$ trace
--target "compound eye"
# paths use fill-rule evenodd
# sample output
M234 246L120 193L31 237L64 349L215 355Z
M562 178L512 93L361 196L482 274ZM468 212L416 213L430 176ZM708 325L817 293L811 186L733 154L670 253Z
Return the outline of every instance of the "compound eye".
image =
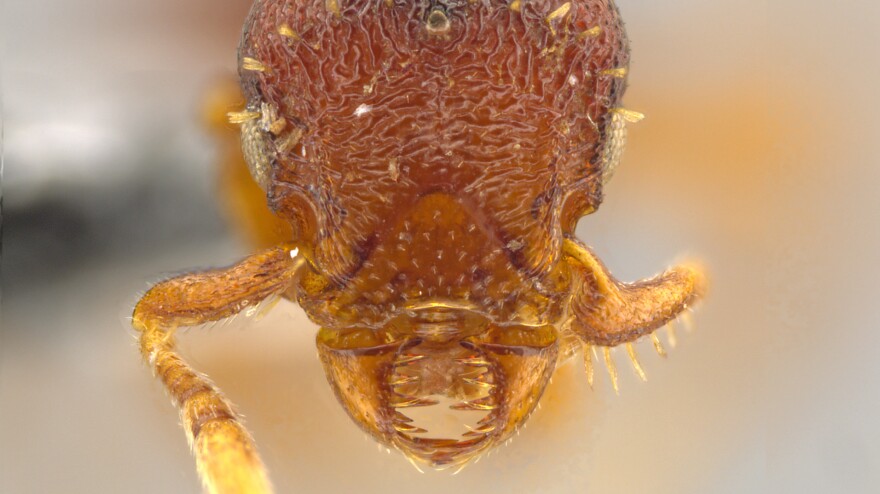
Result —
M270 179L272 162L274 158L274 154L270 146L265 132L261 127L259 120L250 120L241 124L241 142L243 154L249 170L253 179L263 190L267 189Z
M285 134L281 140L283 150L287 151L292 146L299 143L301 132L297 129L291 129L286 119L278 115L278 111L275 106L264 102L257 104L250 104L247 111L230 114L230 122L241 124L241 140L244 157L253 178L265 191L271 179L271 169L276 156L277 149L280 135Z
M643 119L644 115L633 111L620 108L611 109L611 118L606 131L606 142L602 152L602 176L603 184L608 183L616 170L626 146L627 136L627 123L637 123Z
M230 113L230 121L241 125L241 143L244 156L252 177L264 190L268 188L276 158L291 156L306 158L306 152L301 140L303 133L303 128L290 124L287 119L280 115L278 109L274 104L258 101L248 105L248 109L242 112L236 112Z

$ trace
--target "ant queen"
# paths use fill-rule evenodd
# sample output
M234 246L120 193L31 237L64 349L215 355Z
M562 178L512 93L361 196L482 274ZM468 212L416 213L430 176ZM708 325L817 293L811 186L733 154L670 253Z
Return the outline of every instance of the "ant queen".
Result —
M604 357L616 389L611 347L625 346L639 376L644 377L632 343L644 336L665 354L655 331L673 321L701 296L706 282L699 268L677 266L651 279L630 283L618 282L574 232L578 219L596 210L625 146L626 124L642 116L621 107L629 60L628 42L613 0L257 0L246 21L239 52L240 79L247 106L228 117L241 128L242 149L251 175L274 214L288 226L276 244L225 269L183 275L154 285L135 306L133 317L142 356L165 385L180 412L206 491L214 493L267 493L273 491L253 441L222 392L184 361L175 349L175 329L227 318L275 296L297 302L320 329L315 340L329 383L352 420L382 444L399 451L415 463L438 468L459 467L509 438L533 412L558 362L582 348L590 382L596 357ZM442 405L463 415L478 412L481 418L460 437L433 437L414 416L413 408Z

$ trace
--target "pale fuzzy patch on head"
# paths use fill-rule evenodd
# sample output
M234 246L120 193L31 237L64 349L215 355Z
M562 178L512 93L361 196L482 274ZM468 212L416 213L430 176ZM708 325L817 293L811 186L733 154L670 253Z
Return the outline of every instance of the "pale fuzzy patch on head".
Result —
M399 178L399 162L398 158L391 158L389 161L389 168L388 166L389 173L393 181L397 182Z
M371 105L361 104L355 109L354 114L354 115L359 117L371 111L372 109Z
M441 8L434 8L427 17L426 22L426 28L429 34L436 35L440 35L448 33L451 28L451 23L449 18Z

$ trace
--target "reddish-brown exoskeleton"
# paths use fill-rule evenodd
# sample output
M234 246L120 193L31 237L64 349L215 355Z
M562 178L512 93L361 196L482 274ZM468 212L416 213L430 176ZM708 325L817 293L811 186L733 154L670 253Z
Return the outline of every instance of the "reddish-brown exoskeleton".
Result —
M561 355L582 344L592 380L591 349L627 344L639 371L630 343L639 339L652 334L692 304L702 291L702 276L696 268L678 267L649 280L628 284L618 282L573 234L578 218L595 210L623 148L626 121L640 116L620 107L628 65L628 46L613 0L491 0L476 2L453 0L258 0L247 21L240 50L241 82L248 106L229 116L242 127L243 150L252 174L276 214L291 225L291 238L228 269L180 276L154 286L137 305L133 318L144 357L167 386L180 410L209 492L269 492L270 487L252 441L219 391L192 369L174 352L174 328L225 318L276 294L297 302L320 327L316 342L330 384L354 421L382 443L398 449L414 461L437 467L460 465L509 437L533 411ZM453 409L480 412L469 434L440 439L421 428L409 409L451 400Z

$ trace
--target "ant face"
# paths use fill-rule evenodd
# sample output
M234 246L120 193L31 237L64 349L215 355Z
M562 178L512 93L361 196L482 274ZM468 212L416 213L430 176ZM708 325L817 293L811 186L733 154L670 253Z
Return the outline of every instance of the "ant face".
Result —
M706 286L700 269L683 265L637 283L620 283L573 233L578 218L596 210L625 143L625 124L642 116L619 107L627 76L628 48L621 20L611 0L493 0L478 2L431 0L257 0L246 23L239 55L246 109L229 115L241 128L243 155L272 210L291 227L268 249L226 269L185 275L158 284L139 301L131 320L140 333L141 353L164 383L180 409L205 484L210 492L271 492L268 479L249 436L225 397L175 352L173 329L226 318L276 295L296 301L320 328L316 344L330 384L352 419L380 442L403 452L410 460L439 468L461 465L515 433L535 408L560 356L569 357L582 346L588 381L593 382L593 353L598 345L617 389L611 348L624 344L639 376L645 378L631 343L650 336L658 353L666 355L655 333L698 299Z

